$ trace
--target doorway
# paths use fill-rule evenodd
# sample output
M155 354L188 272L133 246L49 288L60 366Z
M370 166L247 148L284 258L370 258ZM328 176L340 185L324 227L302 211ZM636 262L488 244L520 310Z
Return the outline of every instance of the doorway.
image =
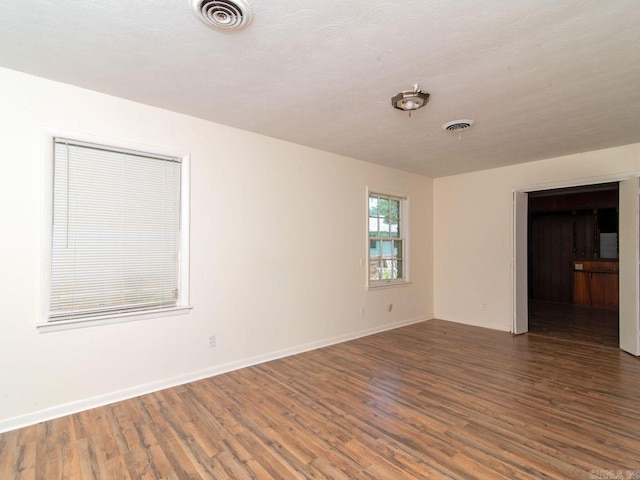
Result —
M528 236L527 241L529 325L529 333L555 338L614 346L619 347L618 294L618 225L619 183L612 183L530 192L528 202Z
M616 182L619 186L619 224L618 246L619 258L619 348L635 356L640 356L640 235L640 211L639 204L640 184L638 175L622 174L599 179L604 182ZM528 208L529 194L536 191L550 190L561 186L550 185L545 188L540 186L516 189L513 190L513 214L512 233L513 237L512 264L513 268L512 285L513 300L512 307L512 333L517 334L527 333L529 328L528 246ZM583 269L592 270L592 265L582 265L580 269L574 265L575 270ZM587 184L578 180L570 183L575 186Z

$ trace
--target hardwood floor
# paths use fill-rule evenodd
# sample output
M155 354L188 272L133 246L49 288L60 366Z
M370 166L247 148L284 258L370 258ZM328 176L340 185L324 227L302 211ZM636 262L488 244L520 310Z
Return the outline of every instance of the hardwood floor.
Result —
M619 343L619 322L617 309L593 308L585 306L535 301L529 301L529 330L532 334L541 335L572 341L595 343L617 347Z
M521 336L434 320L278 360L47 422L0 435L0 479L294 479L298 478L371 479L541 479L640 478L640 360L612 347L530 335Z

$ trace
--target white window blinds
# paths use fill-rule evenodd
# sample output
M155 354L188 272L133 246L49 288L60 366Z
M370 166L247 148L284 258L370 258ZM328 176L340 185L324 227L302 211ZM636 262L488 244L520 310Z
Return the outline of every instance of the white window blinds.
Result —
M64 320L155 309L175 306L178 298L180 242L180 202L181 170L180 159L55 138L54 144L53 233L52 243L51 284L49 298L49 321Z

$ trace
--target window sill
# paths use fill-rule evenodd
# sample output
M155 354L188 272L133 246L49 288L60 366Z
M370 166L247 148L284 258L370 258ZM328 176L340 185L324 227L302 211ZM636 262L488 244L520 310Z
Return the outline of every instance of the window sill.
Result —
M164 317L187 314L192 308L191 306L180 306L155 310L108 315L92 318L82 318L78 319L54 321L37 323L36 326L38 329L39 333L44 333L76 329L97 326L135 321L147 319Z
M366 287L367 291L374 290L379 290L393 288L408 286L413 283L409 281L396 281L394 282L382 282L378 283L370 284Z

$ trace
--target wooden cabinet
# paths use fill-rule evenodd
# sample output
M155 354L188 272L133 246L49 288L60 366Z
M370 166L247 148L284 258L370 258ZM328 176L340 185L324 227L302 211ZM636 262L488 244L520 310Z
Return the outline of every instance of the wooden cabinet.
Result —
M618 261L610 259L587 259L585 260L575 260L573 264L574 268L574 285L573 300L575 304L584 305L593 307L618 308Z

